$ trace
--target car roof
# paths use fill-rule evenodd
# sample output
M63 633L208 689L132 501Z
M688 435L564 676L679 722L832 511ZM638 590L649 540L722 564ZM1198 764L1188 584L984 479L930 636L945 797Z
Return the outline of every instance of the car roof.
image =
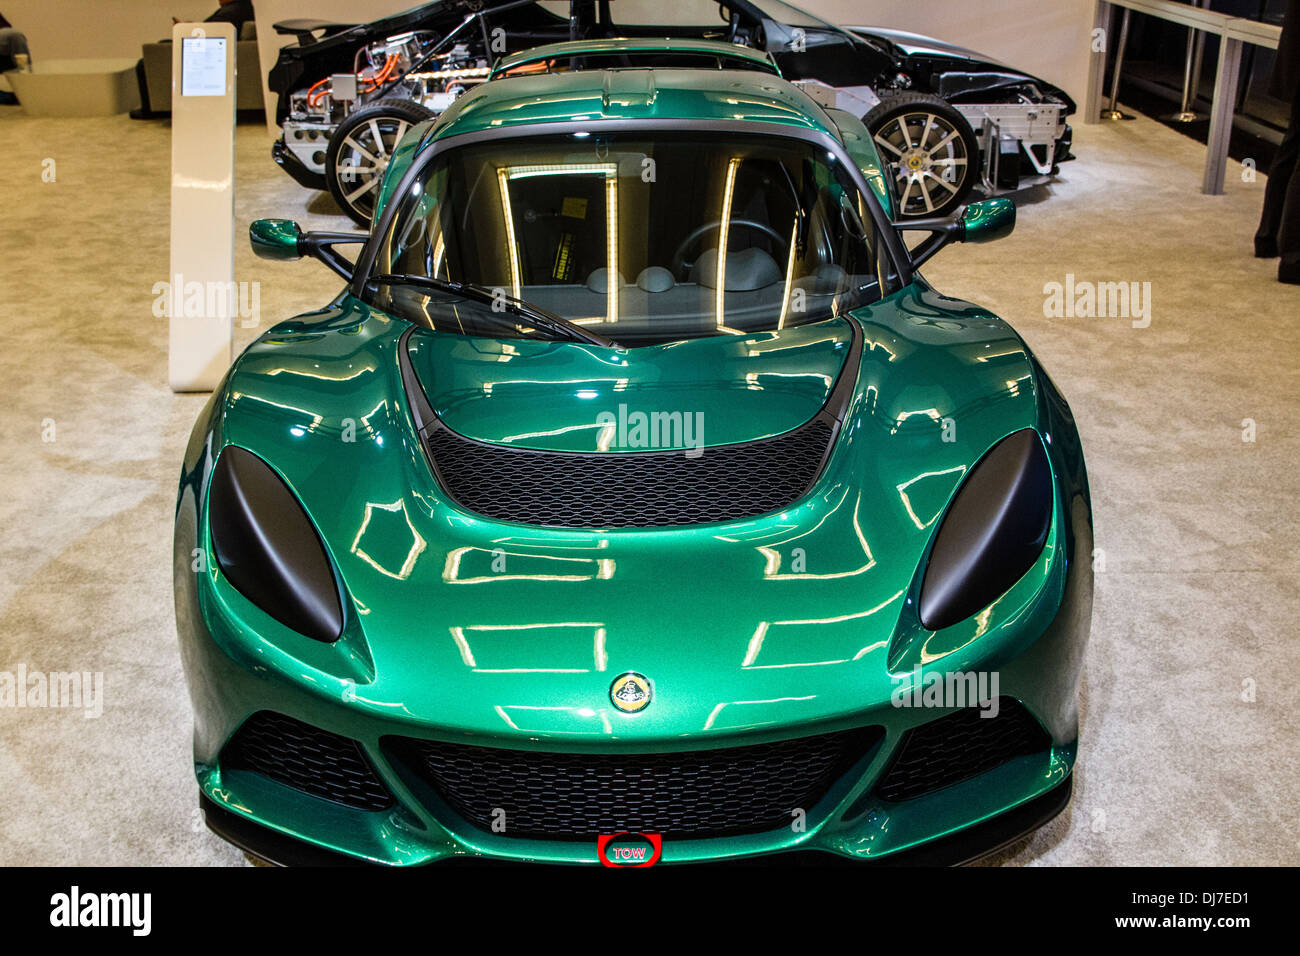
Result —
M701 39L673 38L632 38L621 37L552 43L520 51L499 58L492 68L492 77L521 65L566 57L606 53L662 53L673 52L707 54L746 62L780 76L780 71L772 57L765 52L731 43Z
M482 84L459 98L444 112L425 138L424 144L453 135L542 123L562 123L587 120L646 119L670 122L677 120L736 121L773 124L824 133L838 139L837 127L824 110L801 90L774 75L759 72L650 68L627 70L600 70L520 76Z

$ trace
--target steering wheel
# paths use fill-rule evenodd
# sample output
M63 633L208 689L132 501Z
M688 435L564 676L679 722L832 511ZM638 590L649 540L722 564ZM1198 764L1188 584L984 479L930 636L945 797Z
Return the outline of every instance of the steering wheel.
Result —
M721 228L722 224L720 219L700 226L690 232L677 246L671 258L669 268L677 281L687 281L691 269L695 264L694 260L687 262L684 257L692 245L710 231ZM730 224L731 228L743 227L752 229L763 233L775 241L784 251L779 261L787 260L789 253L789 236L783 236L769 225L750 219L731 219Z

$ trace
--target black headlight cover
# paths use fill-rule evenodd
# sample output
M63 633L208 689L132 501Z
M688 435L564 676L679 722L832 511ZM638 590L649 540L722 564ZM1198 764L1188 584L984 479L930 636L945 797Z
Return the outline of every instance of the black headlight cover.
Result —
M335 579L322 542L292 492L260 457L242 448L228 445L221 453L212 476L209 493L209 519L213 548L219 568L233 586L258 607L291 629L323 642L335 642L342 632L342 611Z
M1033 565L1044 547L1051 525L1053 501L1052 472L1041 440L1033 429L1023 429L1004 438L975 465L959 489L942 522L926 568L919 599L919 614L922 625L931 631L950 626L982 610L1013 585Z

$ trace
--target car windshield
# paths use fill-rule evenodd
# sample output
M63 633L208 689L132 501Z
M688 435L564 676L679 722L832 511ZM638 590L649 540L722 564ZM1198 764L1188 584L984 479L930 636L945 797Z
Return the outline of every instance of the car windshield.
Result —
M747 334L814 322L876 300L889 290L890 266L864 197L836 158L823 148L785 136L727 135L641 130L496 139L447 149L432 160L404 195L379 248L367 292L377 307L431 328L493 337L566 335L562 326L532 321L541 312L628 347L722 334ZM459 296L450 282L474 287L475 299Z

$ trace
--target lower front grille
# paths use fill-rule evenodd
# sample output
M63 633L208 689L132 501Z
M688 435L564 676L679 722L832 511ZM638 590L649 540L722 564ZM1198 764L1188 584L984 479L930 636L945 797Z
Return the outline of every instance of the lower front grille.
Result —
M704 838L762 832L791 825L793 810L810 811L844 773L871 750L883 736L878 727L737 748L654 754L578 754L511 750L397 738L385 741L452 809L470 823L505 837L577 840L623 831L654 833L681 838Z
M1001 697L997 717L982 718L980 708L966 708L907 731L890 766L875 789L875 794L885 801L897 802L923 796L989 771L1017 757L1039 753L1050 747L1052 741L1042 727L1018 701L1008 697Z
M277 713L262 710L249 718L225 747L221 760L223 768L245 770L260 774L286 786L345 806L367 810L382 810L392 805L393 799L376 776L356 741L317 728Z

